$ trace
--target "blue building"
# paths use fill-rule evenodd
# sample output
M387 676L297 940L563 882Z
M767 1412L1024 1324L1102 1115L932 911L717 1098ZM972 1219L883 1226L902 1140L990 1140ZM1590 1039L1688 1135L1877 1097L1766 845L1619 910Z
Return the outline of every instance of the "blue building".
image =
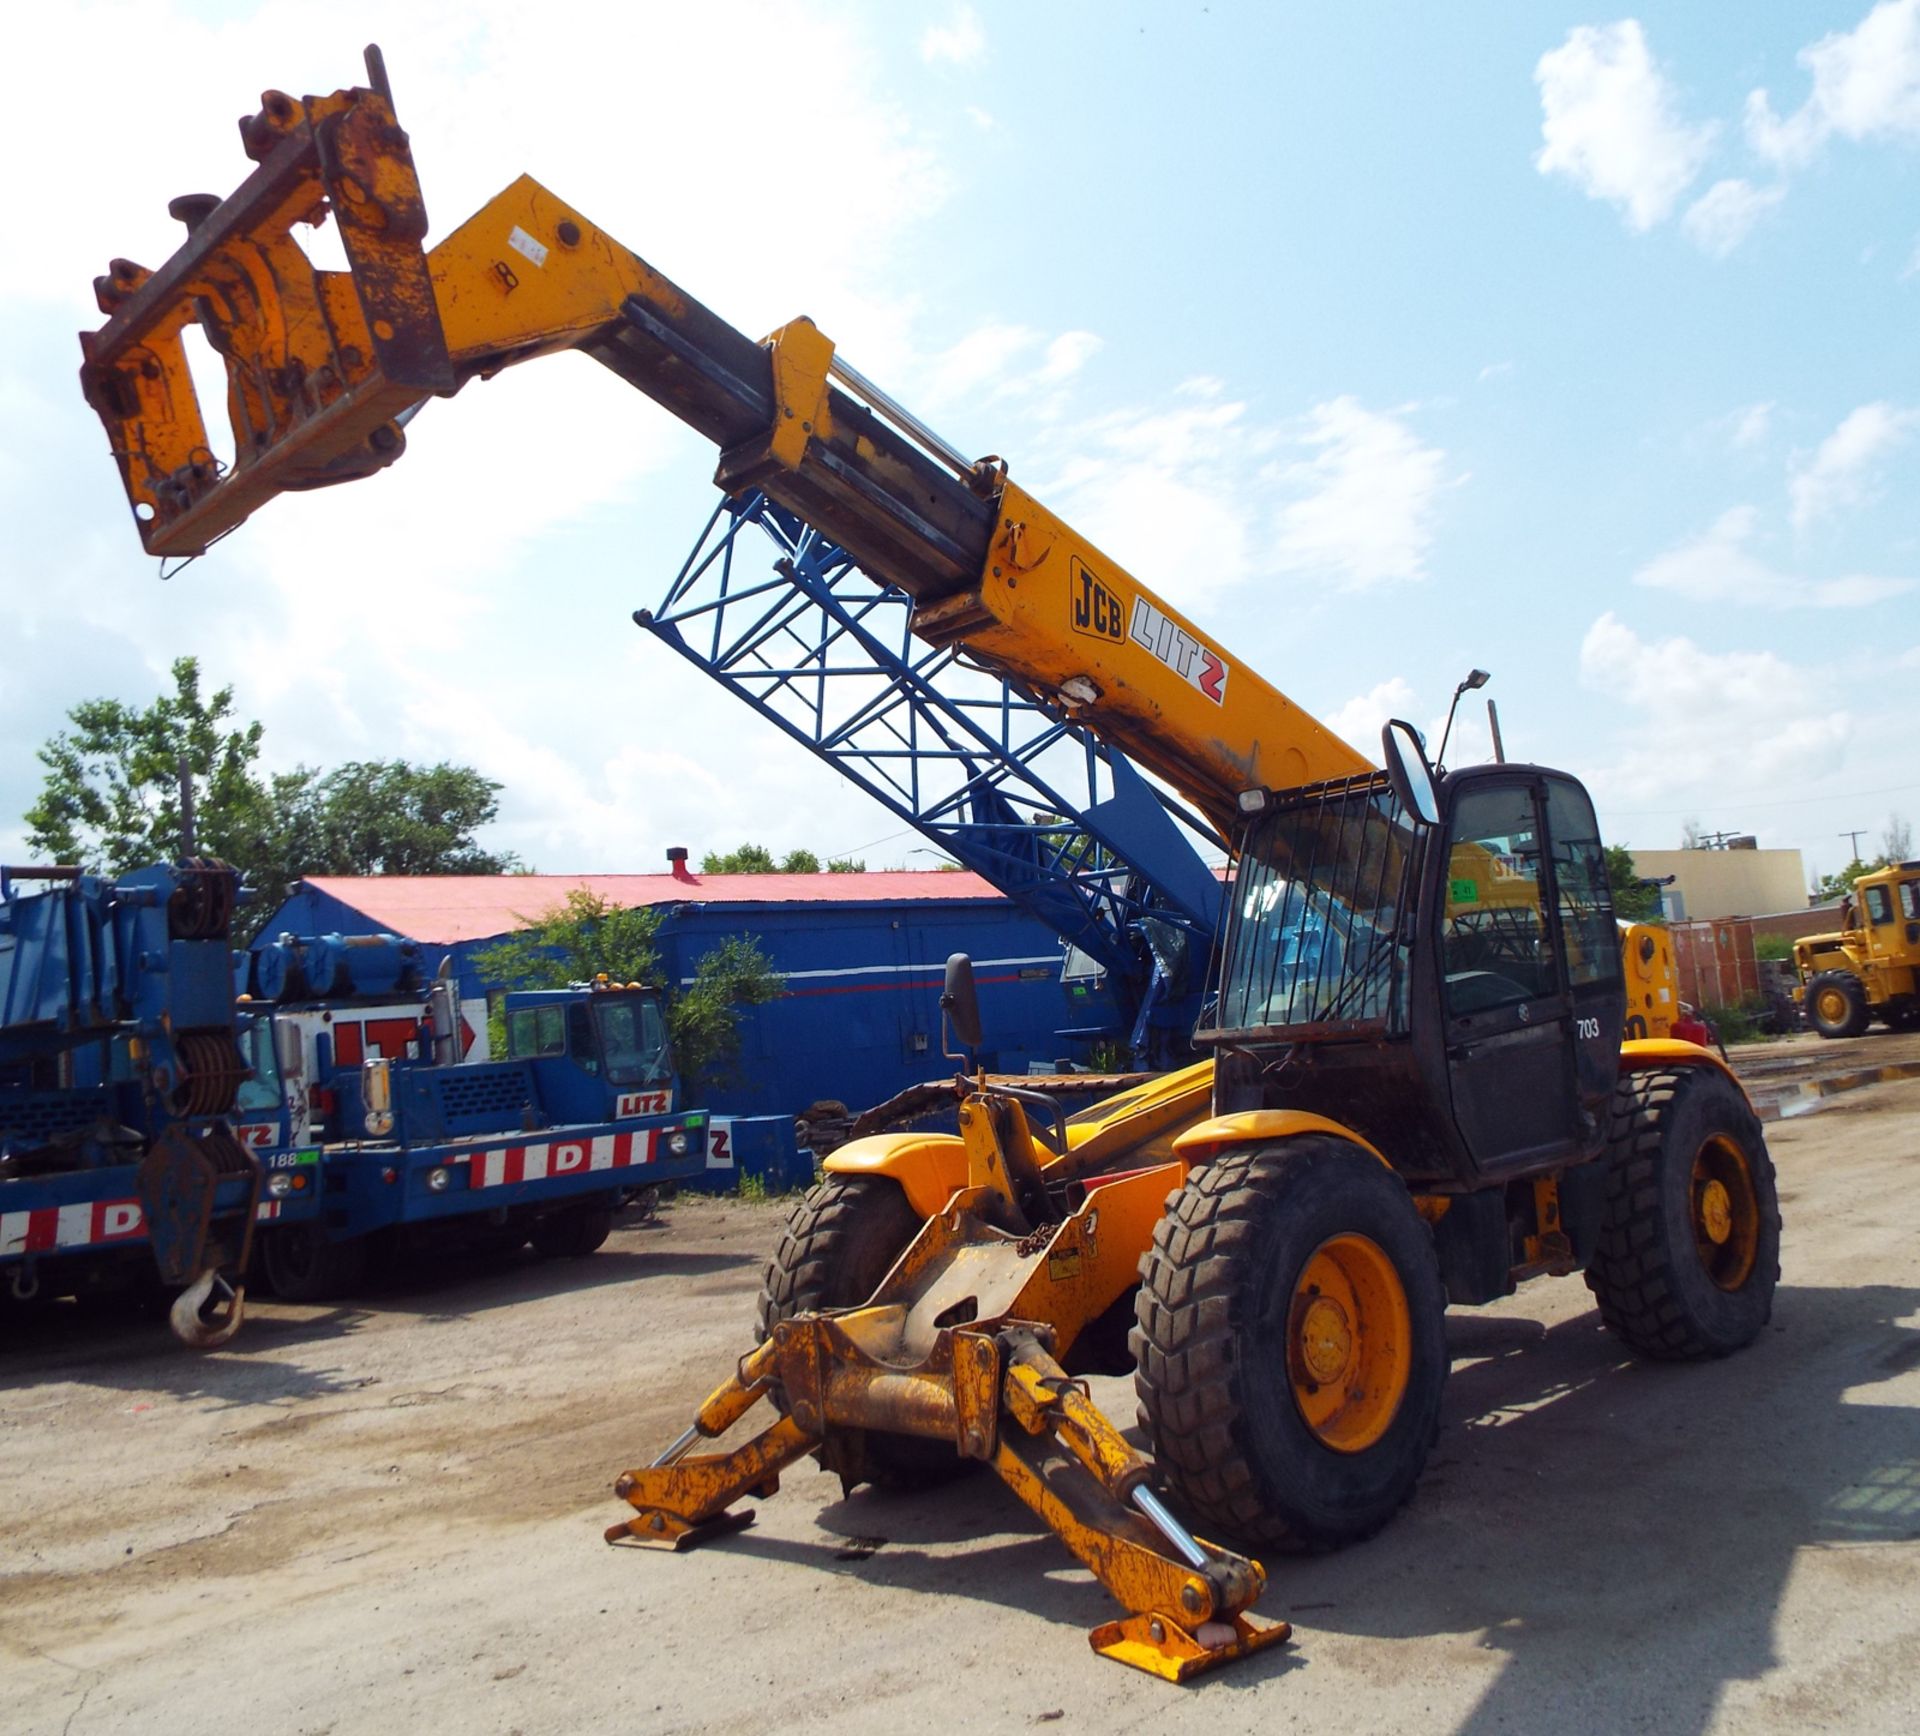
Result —
M281 934L399 934L421 943L429 970L449 955L469 1005L486 995L475 955L559 906L579 888L622 908L654 907L663 915L657 939L663 971L674 984L690 982L702 956L729 935L752 936L785 979L786 993L774 1003L741 1010L742 1052L732 1079L705 1093L708 1108L728 1116L794 1115L821 1101L837 1100L857 1112L912 1084L951 1074L955 1064L942 1058L938 1001L946 957L963 950L974 958L988 1046L981 1059L990 1070L1021 1073L1075 1052L1062 1031L1089 1023L1085 1010L1071 1011L1062 985L1062 943L974 874L944 870L847 874L694 875L677 859L670 873L653 875L314 878L303 880L261 928L256 947Z

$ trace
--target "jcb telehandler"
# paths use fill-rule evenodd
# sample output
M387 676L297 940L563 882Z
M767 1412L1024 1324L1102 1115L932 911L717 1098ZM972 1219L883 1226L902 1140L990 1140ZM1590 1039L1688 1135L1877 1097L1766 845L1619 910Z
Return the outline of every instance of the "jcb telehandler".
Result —
M273 91L240 131L257 169L231 197L176 200L189 238L157 272L117 259L96 285L106 325L83 336L85 390L106 428L149 552L195 554L277 493L369 475L400 456L404 423L424 401L538 354L583 349L716 442L723 489L762 489L914 600L916 633L1010 679L1169 781L1206 816L1237 859L1213 1009L1197 1038L1215 1057L1063 1121L1018 1087L975 1082L954 1135L888 1135L843 1147L795 1213L769 1267L758 1341L668 1452L618 1482L634 1513L615 1536L671 1545L745 1520L733 1501L774 1491L781 1468L811 1451L849 1480L918 1481L985 1460L1093 1569L1128 1611L1093 1634L1102 1652L1177 1678L1285 1636L1246 1614L1264 1582L1259 1565L1188 1530L1262 1552L1365 1537L1409 1498L1433 1440L1447 1366L1442 1310L1506 1295L1524 1277L1584 1271L1608 1326L1639 1353L1672 1360L1722 1355L1752 1340L1772 1307L1780 1223L1771 1161L1743 1092L1717 1058L1686 1042L1627 1036L1626 975L1593 808L1577 780L1545 767L1500 763L1441 774L1406 724L1389 725L1379 771L1013 483L999 460L968 461L847 365L804 318L755 344L529 178L521 179L427 252L421 192L376 54L369 86L301 100ZM1126 1323L1149 1459L1131 1448L1067 1369L1114 1353ZM213 462L179 338L196 320L226 363L235 461ZM350 271L315 271L290 230L329 215L340 227ZM971 1033L966 971L955 969L948 1000L963 1039ZM768 1426L733 1436L764 1399Z

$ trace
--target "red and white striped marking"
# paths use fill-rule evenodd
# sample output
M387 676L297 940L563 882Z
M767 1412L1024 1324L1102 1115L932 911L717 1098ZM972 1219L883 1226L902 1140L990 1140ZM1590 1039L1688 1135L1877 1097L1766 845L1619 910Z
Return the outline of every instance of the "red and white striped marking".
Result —
M649 1130L637 1133L605 1134L583 1139L554 1141L497 1149L474 1155L471 1162L472 1188L486 1188L580 1173L648 1165L655 1160L655 1143L663 1130Z
M145 1235L143 1208L136 1199L82 1202L0 1214L0 1258L61 1251L130 1241ZM284 1202L277 1199L261 1200L256 1209L256 1221L267 1222L281 1217Z
M59 1251L80 1247L124 1241L143 1234L143 1215L137 1200L83 1202L0 1214L0 1257Z

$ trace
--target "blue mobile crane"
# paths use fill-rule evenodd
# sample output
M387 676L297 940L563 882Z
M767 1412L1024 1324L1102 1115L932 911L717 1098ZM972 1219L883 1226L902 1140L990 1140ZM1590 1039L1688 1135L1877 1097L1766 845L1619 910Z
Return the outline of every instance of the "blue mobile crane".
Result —
M107 878L69 867L0 868L0 1275L13 1299L130 1289L145 1281L181 1288L169 1317L177 1335L202 1349L230 1338L243 1320L245 1275L258 1214L305 1205L290 1189L270 1194L260 1157L234 1130L247 1065L237 1046L227 951L238 876L218 860L193 859Z
M308 1302L346 1293L359 1281L377 1237L397 1234L411 1243L462 1238L502 1246L525 1243L550 1256L590 1254L605 1241L621 1200L704 1171L708 1118L683 1105L658 988L598 981L564 990L513 991L505 997L506 1056L487 1056L484 1013L468 1017L447 967L429 980L417 943L392 935L298 937L288 934L243 957L244 1023L256 1099L284 1105L285 1118L263 1156L269 1194L312 1196L318 1205L263 1225L259 1251L267 1278L282 1299Z

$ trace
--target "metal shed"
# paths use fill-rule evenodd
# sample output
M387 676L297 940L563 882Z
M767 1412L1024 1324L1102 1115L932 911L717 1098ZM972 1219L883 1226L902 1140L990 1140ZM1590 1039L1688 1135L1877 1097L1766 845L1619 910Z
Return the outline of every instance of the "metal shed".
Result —
M710 1109L729 1115L795 1114L822 1100L838 1100L856 1111L913 1084L952 1071L940 1053L939 989L946 956L964 950L974 957L990 1048L982 1058L991 1069L1020 1073L1070 1052L1061 1030L1086 1025L1085 1010L1070 1012L1061 984L1062 944L973 873L928 870L848 874L696 875L677 861L671 874L319 878L302 880L261 928L256 946L283 932L360 934L387 931L419 941L433 964L451 954L465 999L484 993L475 955L583 888L621 907L651 906L663 911L658 943L664 970L676 982L690 981L701 956L727 935L752 935L786 979L788 993L770 1005L742 1010L742 1055L733 1079L705 1093Z

